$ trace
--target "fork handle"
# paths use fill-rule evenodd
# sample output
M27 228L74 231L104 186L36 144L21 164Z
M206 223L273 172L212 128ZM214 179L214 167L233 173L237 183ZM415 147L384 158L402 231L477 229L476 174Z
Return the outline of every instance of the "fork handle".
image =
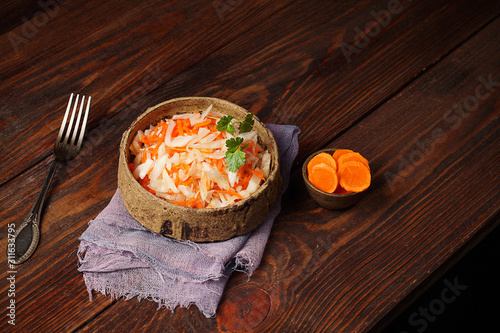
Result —
M58 159L54 159L50 166L49 171L45 180L39 193L36 201L32 209L32 212L36 212L36 213L39 217L42 211L46 196L47 193L53 178L57 169L59 165Z
M19 227L15 230L15 250L13 258L12 257L13 253L7 252L7 255L9 263L20 264L26 261L34 252L38 244L40 236L39 226L40 222L40 217L48 190L60 162L54 159L37 198L35 203L28 214Z

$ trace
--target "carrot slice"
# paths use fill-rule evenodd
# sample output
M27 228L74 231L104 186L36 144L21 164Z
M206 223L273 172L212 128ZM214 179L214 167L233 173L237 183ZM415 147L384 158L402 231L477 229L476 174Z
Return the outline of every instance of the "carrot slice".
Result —
M336 149L332 156L338 162L339 157L345 154L350 153L351 153L355 152L349 149Z
M307 168L308 174L312 173L312 168L317 165L323 163L327 164L335 170L337 170L337 164L336 162L330 154L326 153L320 153L316 155L308 162Z
M317 188L325 192L330 193L334 192L338 185L338 179L337 172L329 165L325 163L320 163L314 166L313 166L311 171L308 175L309 181Z
M362 162L353 160L354 161L348 161L344 163L339 164L339 183L345 190L355 192L361 192L365 190L370 186L371 180L371 176L369 168Z
M351 152L353 153L347 153L340 156L337 161L338 161L339 166L344 163L351 161L357 161L362 163L367 167L369 168L369 164L366 158L365 158L360 154L356 152Z

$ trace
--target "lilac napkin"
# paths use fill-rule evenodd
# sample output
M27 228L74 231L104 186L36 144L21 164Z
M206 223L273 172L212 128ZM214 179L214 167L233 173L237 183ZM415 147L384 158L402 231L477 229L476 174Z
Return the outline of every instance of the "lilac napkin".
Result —
M266 220L257 228L250 233L221 242L209 243L199 243L173 240L147 230L127 212L118 189L109 204L94 220L90 221L87 229L79 239L81 242L78 250L79 266L78 270L82 272L91 299L93 290L112 297L130 299L134 297L157 301L159 308L165 307L173 311L178 306L187 307L194 303L207 318L214 316L228 278L234 270L239 269L251 275L259 265L275 218L281 210L281 196L273 206ZM274 134L278 146L283 184L282 193L287 189L292 164L298 152L298 140L299 128L291 125L279 125L267 124L267 128Z

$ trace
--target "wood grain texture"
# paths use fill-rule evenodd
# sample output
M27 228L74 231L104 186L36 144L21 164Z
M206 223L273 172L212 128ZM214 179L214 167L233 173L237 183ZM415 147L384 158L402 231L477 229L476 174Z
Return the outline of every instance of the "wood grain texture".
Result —
M500 66L499 51L500 7L497 1L447 1L425 2L401 1L401 8L377 34L375 25L366 44L356 35L375 19L372 12L388 11L388 1L333 3L321 1L235 2L217 11L213 1L181 2L64 2L56 9L57 13L16 51L7 36L11 32L22 36L23 17L31 18L39 10L39 2L2 2L0 53L0 143L0 173L0 251L5 254L8 224L19 222L29 210L53 158L51 149L70 91L91 94L94 99L89 127L83 150L77 158L59 170L51 188L41 224L43 237L33 257L19 268L16 277L17 326L0 321L0 330L68 332L80 331L209 332L266 331L363 332L379 324L447 260L494 224L499 208L499 96ZM157 311L156 302L114 300L96 293L90 303L83 279L76 269L78 239L89 221L105 207L115 190L120 135L145 108L176 96L205 96L225 98L255 112L263 122L295 124L301 127L300 149L282 205L259 269L250 277L236 272L229 280L216 318L207 319L195 308ZM369 159L374 182L366 197L350 210L328 211L318 207L306 193L299 166L312 151L327 147L345 147L358 150ZM358 45L349 62L340 45ZM1 283L0 293L5 296L9 287ZM6 282L7 270L2 269L0 279ZM5 257L1 257L0 266L7 267Z
M269 4L263 1L248 8L244 3L221 23L213 4L207 1L191 2L188 7L177 1L169 2L158 1L139 4L133 1L107 2L68 2L58 7L57 14L28 38L23 37L23 24L8 32L24 38L24 42L12 43L5 33L0 40L0 52L1 80L0 95L3 100L0 138L4 145L1 158L9 164L1 166L2 183L50 154L70 92L94 95L90 117L89 129L99 128L102 121L110 118L119 111L123 112L176 75L228 42L242 31L245 31L271 15L287 2ZM15 148L20 145L26 147L25 154L14 154ZM34 110L38 116L33 119L26 110ZM159 101L178 96L164 95ZM233 29L236 20L240 29Z
M431 272L435 270L474 234L494 222L499 206L495 194L499 188L498 181L486 181L499 171L498 144L499 108L497 88L473 111L466 114L459 126L458 120L445 121L443 115L461 105L482 83L476 78L492 74L496 83L500 67L499 59L490 55L497 53L496 30L500 24L497 20L480 36L445 59L429 72L332 143L332 147L350 147L363 153L370 161L374 176L370 195L353 209L343 212L326 212L309 201L303 202L300 196L291 194L275 227L266 256L273 259L260 270L270 269L270 277L275 265L294 275L282 277L282 290L273 285L280 299L278 309L289 309L279 315L267 317L277 319L260 328L266 331L310 328L319 331L362 331L383 315ZM304 188L299 175L295 174L289 193L300 193ZM402 178L392 190L385 174L389 172ZM442 137L422 150L421 146L441 130ZM416 163L402 163L407 167L400 169L401 161L411 160L413 155L423 157ZM316 321L315 316L328 316L328 312L336 314L323 322ZM295 297L302 300L300 307L291 301ZM308 294L313 285L316 293ZM382 306L383 299L392 301ZM318 309L316 314L305 309ZM315 235L304 239L303 234ZM454 70L459 63L460 71ZM287 259L280 259L285 253ZM286 291L290 294L279 296Z
M267 21L250 35L243 35L186 71L163 87L159 87L159 92L173 90L177 96L194 87L204 95L212 95L230 100L258 114L259 118L265 122L294 124L301 127L322 128L322 133L305 130L301 136L302 149L299 154L299 161L303 159L315 149L322 147L377 107L427 68L446 55L470 35L497 15L500 7L492 2L486 2L480 7L466 1L452 5L448 1L434 2L401 2L400 13L392 15L391 22L364 46L347 61L341 46L345 44L353 45L358 39L356 31L365 30L365 25L374 21L371 11L387 10L387 2L383 1L360 5L342 13L341 5L324 6L322 2L305 3L298 1L277 13L273 20ZM301 29L293 34L289 32L296 30L295 25ZM322 117L317 117L315 112L321 112ZM380 70L383 75L375 75ZM254 55L256 46L259 51ZM465 29L460 31L450 29Z

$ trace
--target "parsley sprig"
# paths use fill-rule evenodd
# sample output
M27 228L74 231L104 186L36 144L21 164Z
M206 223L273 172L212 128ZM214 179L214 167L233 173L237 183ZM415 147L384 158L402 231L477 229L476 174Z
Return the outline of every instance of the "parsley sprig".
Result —
M246 157L244 151L247 148L248 144L242 146L244 139L241 137L237 137L226 140L226 147L228 148L225 154L225 158L226 164L230 172L236 172L246 161ZM243 121L236 120L230 115L223 116L216 124L216 129L219 131L225 131L231 134L235 133L236 130L232 122L239 122L238 133L250 132L253 128L254 122L253 113L248 113Z
M244 151L248 145L242 146L241 145L243 142L243 138L237 137L226 140L226 146L228 149L225 154L225 158L228 169L232 172L236 172L241 166L245 164L246 158Z
M240 123L239 127L238 129L239 133L243 133L251 131L253 127L254 123L253 117L253 113L251 113L246 115L245 120L241 121L236 120L230 115L223 116L217 123L215 128L219 131L225 131L232 134L235 132L235 128L233 124L233 120Z

